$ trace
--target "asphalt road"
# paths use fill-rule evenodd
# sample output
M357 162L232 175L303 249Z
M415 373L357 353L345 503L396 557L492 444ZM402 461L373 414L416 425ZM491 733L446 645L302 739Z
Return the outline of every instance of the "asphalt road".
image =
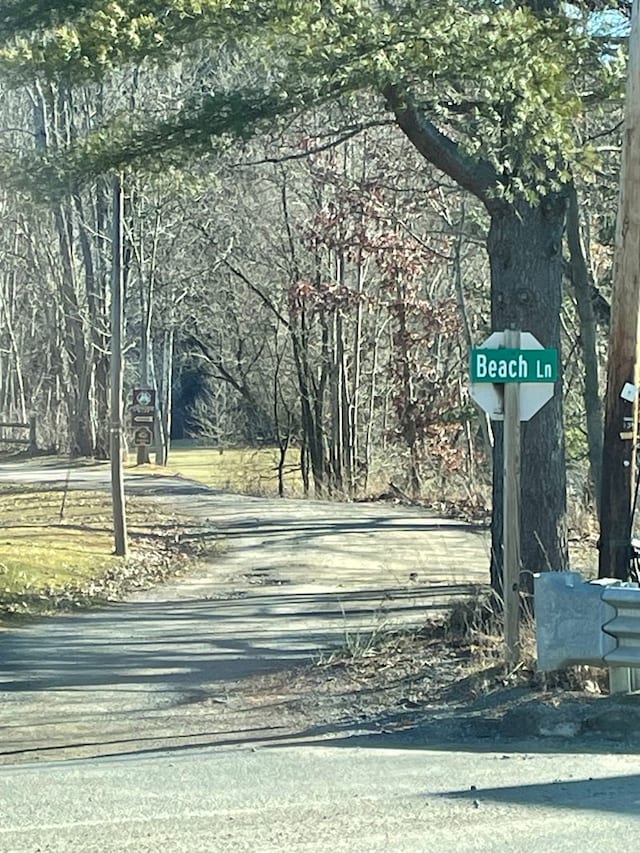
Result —
M351 739L337 746L333 743L282 748L161 752L143 757L92 760L0 769L0 848L11 853L81 853L183 851L234 851L288 853L339 851L346 853L485 853L599 850L603 853L630 853L638 848L640 785L637 756L522 753L444 752L428 747L407 751L359 745Z
M487 577L487 538L484 531L402 507L262 500L215 493L184 481L131 478L127 490L153 496L224 535L225 551L198 575L136 596L125 603L99 611L49 620L0 634L0 845L2 851L399 851L507 851L576 850L596 843L600 850L635 850L640 796L637 755L613 755L575 741L553 752L547 743L465 742L457 748L414 738L404 749L397 738L358 731L295 731L287 719L277 719L277 696L266 729L244 693L244 705L234 705L234 686L259 673L282 668L346 641L355 642L363 629L418 620ZM52 481L67 474L55 468L0 466L0 480ZM100 488L106 483L104 467L72 471L73 486Z

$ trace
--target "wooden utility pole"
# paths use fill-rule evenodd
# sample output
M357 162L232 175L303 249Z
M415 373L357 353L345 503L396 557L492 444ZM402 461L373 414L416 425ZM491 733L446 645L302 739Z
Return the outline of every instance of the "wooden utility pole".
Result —
M111 357L110 446L111 478L115 552L116 556L127 556L127 535L125 506L122 449L123 415L123 372L122 339L124 312L123 305L124 278L123 271L123 198L121 175L116 175L113 180L112 264L111 289Z
M637 425L638 403L636 390L639 383L640 254L640 23L638 19L638 0L633 1L625 107L625 117L618 215L617 220L606 398L600 521L600 546L599 577L626 578L629 567L633 493L636 465Z

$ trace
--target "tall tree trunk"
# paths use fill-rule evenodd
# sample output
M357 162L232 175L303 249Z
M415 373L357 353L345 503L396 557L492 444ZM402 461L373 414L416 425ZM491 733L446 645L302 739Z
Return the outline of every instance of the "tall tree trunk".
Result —
M637 465L640 368L640 200L638 192L640 180L640 8L638 0L634 0L629 44L619 202L617 216L605 408L605 420L601 490L599 577L627 578L630 569L631 547L634 520ZM621 392L627 383L636 387L631 400L622 397ZM625 436L631 425L631 437Z
M72 387L67 389L70 418L69 426L72 455L91 456L93 451L93 440L91 432L90 386L91 370L87 350L81 306L78 301L73 252L73 231L70 208L62 205L57 205L54 214L62 263L62 275L60 285L65 324L67 331L65 337L70 366L73 371L71 379Z
M61 264L61 278L59 287L65 327L65 345L70 373L68 386L65 390L68 411L70 452L74 455L91 456L93 451L93 439L91 429L90 384L91 374L90 355L87 351L83 313L79 300L74 256L75 240L71 205L61 203L54 206L53 215L57 233ZM36 148L42 151L57 147L60 140L68 141L69 125L69 106L65 91L61 86L57 91L52 84L44 89L38 83L32 95L34 135Z
M140 363L139 367L140 387L145 388L151 388L151 362L153 355L152 330L151 331L154 290L153 271L151 271L146 282L144 275L145 271L144 254L144 243L141 238L138 249L140 256L138 275L140 315ZM140 444L137 448L137 465L150 463L149 447ZM154 412L154 439L157 435L158 421L157 412ZM156 408L159 402L156 388Z
M324 446L320 426L317 421L318 409L322 410L322 403L318 404L318 391L315 387L310 371L307 347L308 345L304 312L297 329L293 328L297 321L292 317L292 342L300 399L301 415L301 426L306 454L303 460L303 472L306 476L305 483L305 495L309 487L309 468L313 478L316 497L323 497L325 490L325 471L326 473Z
M598 511L600 506L600 490L602 467L603 441L603 417L599 386L597 343L597 325L592 295L594 288L592 278L586 260L580 232L579 207L576 189L572 183L568 191L567 230L567 242L569 250L569 274L575 297L580 326L580 334L584 371L584 396L591 481Z
M109 321L108 296L110 285L110 247L108 238L109 218L109 188L107 179L103 177L98 180L95 192L96 252L96 279L97 297L104 319L104 333L98 340L94 340L94 347L99 346L99 351L94 351L94 398L96 427L95 432L95 456L100 459L107 459L109 455L109 407L110 367L108 349L107 325ZM102 118L104 105L104 91L100 85L96 102L97 117Z
M398 413L402 435L409 452L409 467L408 478L410 495L415 499L420 497L421 487L419 441L416 420L416 407L409 352L410 342L410 334L407 315L407 289L406 284L398 273L396 284L396 312L398 325L394 335L394 342L400 377L401 399L401 408Z
M330 453L332 486L339 493L349 492L351 477L351 437L349 427L349 398L344 339L344 323L340 307L336 305L333 310L331 325L330 377L331 399L331 440ZM342 288L345 284L345 259L341 253L336 254L336 280Z
M499 205L492 212L488 244L491 272L492 304L492 328L498 330L513 328L531 332L544 347L560 349L560 326L562 263L561 246L566 204L564 197L548 195L535 208L523 202ZM521 481L522 489L521 545L522 561L521 589L532 591L532 576L535 572L566 569L568 562L566 521L566 489L565 452L562 413L562 380L560 375L554 396L530 421L523 424ZM494 449L494 470L491 575L494 588L500 588L502 575L502 425L498 424Z
M343 417L341 388L343 379L340 352L342 341L342 326L339 309L335 307L331 318L330 333L330 432L329 456L331 485L332 490L342 494L344 485L343 472L343 438L342 421Z
M463 200L460 213L460 220L455 241L453 262L454 266L454 282L466 347L470 351L474 344L466 303L463 280L462 253L464 230L466 214L466 208ZM492 460L492 450L494 442L492 423L486 412L479 412L480 425L484 446L484 450L488 459ZM473 444L471 440L471 426L468 420L465 429L469 451L469 469L473 470ZM449 223L453 228L453 224L449 218Z
M172 316L170 322L170 328L165 329L163 340L162 374L158 397L160 402L159 410L156 414L158 433L156 440L156 465L167 466L169 452L171 437L173 380L173 356L175 328Z
M4 325L9 341L9 350L7 362L7 371L11 371L10 376L14 377L17 385L17 395L12 406L2 413L10 416L9 420L13 419L13 407L23 423L27 421L27 408L24 377L22 366L21 352L17 340L14 321L16 288L16 270L15 266L5 274L5 283L0 288L0 317L4 316ZM18 231L16 227L13 238L13 251L16 258L18 254Z
M87 310L89 319L90 351L89 361L93 366L93 394L94 408L92 432L94 436L93 447L93 454L98 458L106 459L108 455L106 444L106 422L107 418L106 397L108 385L108 361L106 355L108 344L106 329L107 318L105 312L106 306L99 289L96 274L93 251L82 199L79 193L74 193L73 199L78 219L78 237L83 260Z
M354 329L353 362L351 389L351 403L349 407L349 418L348 422L350 455L349 460L350 478L349 485L350 497L355 498L357 493L360 470L362 463L360 456L360 436L359 432L362 368L363 332L363 301L362 296L364 288L364 271L360 252L356 268L356 291L358 295L358 299Z
M388 86L384 93L400 127L424 157L483 203L491 219L487 245L491 269L492 325L494 331L512 327L532 332L546 347L560 347L560 312L562 288L561 241L567 200L551 191L534 207L521 199L511 204L501 200L495 192L502 178L488 160L472 157L428 119L398 87ZM532 572L565 568L568 562L566 519L566 477L562 412L562 386L559 378L554 398L523 428L522 483L522 588L532 589ZM497 429L494 450L491 577L494 588L500 588L502 572L502 430Z

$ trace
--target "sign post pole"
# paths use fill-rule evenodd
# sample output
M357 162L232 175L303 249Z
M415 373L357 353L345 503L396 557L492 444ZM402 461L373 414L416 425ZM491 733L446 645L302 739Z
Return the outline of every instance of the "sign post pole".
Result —
M520 424L520 388L517 382L505 382L504 387L503 473L503 600L504 614L505 660L508 665L514 665L519 661L520 648L520 597L519 593L521 560L520 539L520 503L521 499L520 480L521 429ZM505 347L517 350L520 346L520 331L508 330L504 332Z
M113 180L112 268L111 273L112 290L111 303L111 361L110 446L111 482L114 530L114 552L116 556L126 556L128 548L122 452L123 424L123 358L122 349L124 280L123 275L123 218L124 202L121 176L117 174Z
M559 374L559 359L557 350L544 348L530 332L508 330L503 332L493 332L481 346L471 350L471 373L470 397L494 420L504 420L503 439L503 529L502 573L505 651L505 660L510 665L516 664L520 657L520 630L521 516L521 465L521 422L530 420L552 397Z

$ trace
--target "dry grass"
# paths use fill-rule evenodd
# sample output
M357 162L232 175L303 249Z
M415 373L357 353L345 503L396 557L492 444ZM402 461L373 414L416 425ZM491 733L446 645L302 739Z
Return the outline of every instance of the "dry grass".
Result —
M340 679L360 683L360 689L387 690L402 681L410 681L412 694L432 699L443 691L453 699L467 701L513 687L529 688L536 693L561 690L590 694L608 693L607 670L575 665L554 673L537 672L535 630L534 621L529 617L523 618L521 628L521 660L516 666L505 666L501 605L495 594L484 587L468 598L455 602L446 616L412 629L389 629L383 624L375 630L354 636L346 636L342 647L320 657L316 664L321 668L340 672Z
M535 622L531 615L522 616L520 632L520 661L515 667L506 668L503 661L504 643L500 600L494 592L484 590L465 600L454 605L444 624L445 637L449 643L462 645L469 650L469 671L476 674L488 684L498 681L505 686L516 684L544 690L558 689L595 694L608 693L608 674L606 669L580 665L568 667L553 673L542 673L537 671L537 660Z
M167 468L162 470L156 466L145 466L135 469L135 457L130 456L129 465L134 470L176 474L202 483L213 488L235 493L263 496L276 496L278 492L278 451L274 448L213 448L177 443L172 447ZM293 450L289 455L284 477L286 497L300 497L304 493L296 454Z
M67 584L79 582L114 563L113 544L110 523L110 505L107 497L96 493L71 492L66 495L62 490L40 490L33 487L0 487L0 516L3 532L0 542L0 582L5 593L15 593L29 589L48 587L61 587ZM147 511L130 506L129 510L134 527L150 521Z
M128 470L132 473L177 474L202 483L212 488L230 492L260 496L278 496L278 471L279 451L274 447L250 448L246 447L224 448L203 446L195 441L177 441L172 444L168 466L164 468L153 465L137 466L135 454L129 454ZM471 485L464 475L425 478L422 497L416 502L440 514L484 521L490 516L490 488L479 481ZM403 462L392 455L369 474L366 491L360 497L368 500L401 499L404 487L401 474ZM299 450L294 447L288 452L284 478L285 497L303 497L303 486L299 462ZM400 492L394 492L396 481L400 482Z

